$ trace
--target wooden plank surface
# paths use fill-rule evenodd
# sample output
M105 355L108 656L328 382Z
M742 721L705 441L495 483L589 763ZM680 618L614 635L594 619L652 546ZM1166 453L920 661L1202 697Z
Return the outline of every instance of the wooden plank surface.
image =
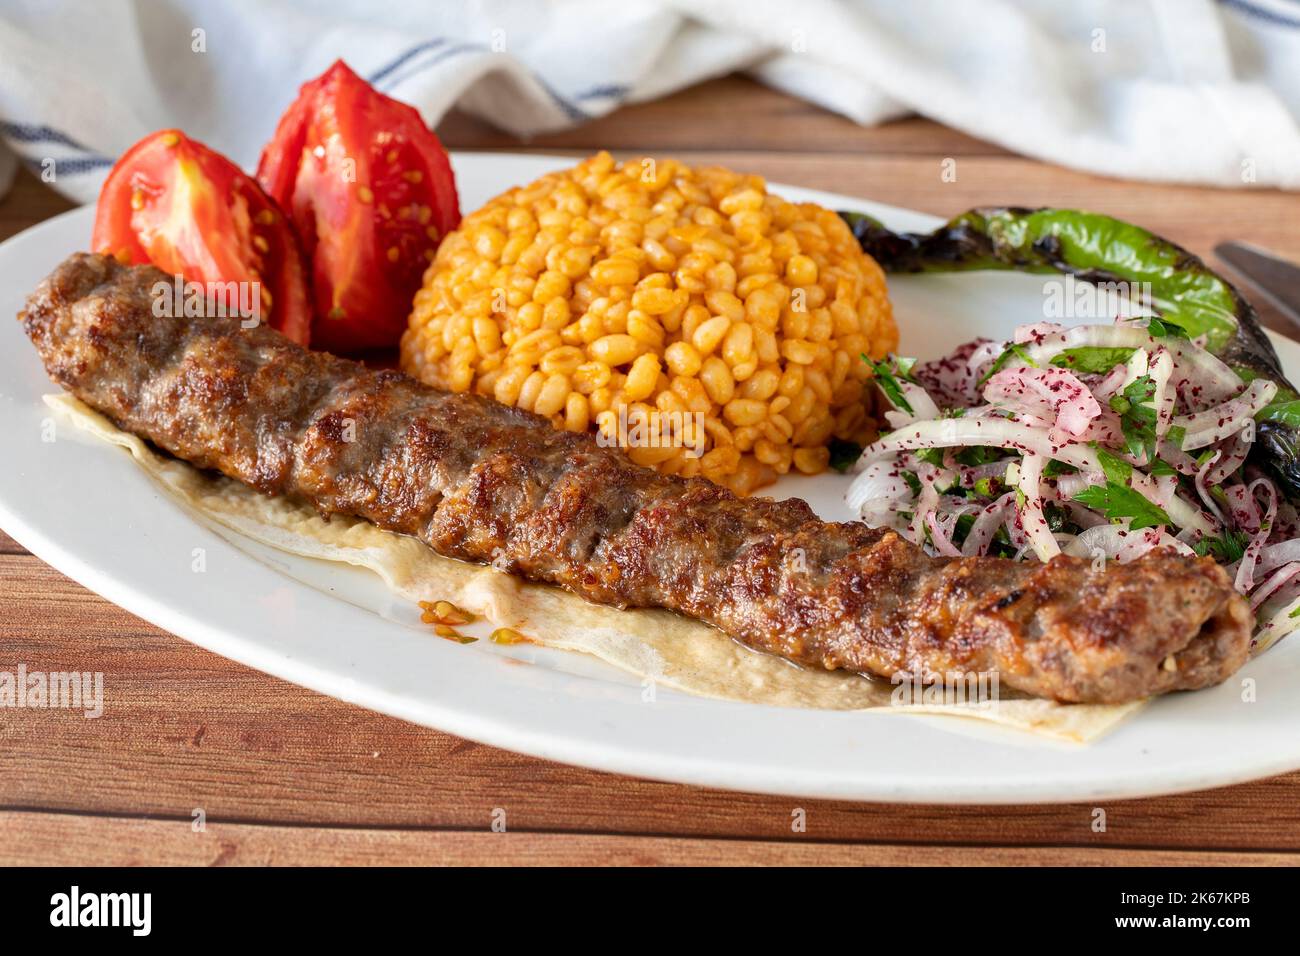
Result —
M981 863L1101 865L1246 862L1295 864L1300 849L1300 773L1203 793L1106 804L1107 830L1094 833L1092 805L946 807L793 800L700 789L619 777L515 755L417 727L320 696L211 655L129 615L54 571L0 532L0 667L104 672L106 712L95 720L65 711L0 710L0 862L847 863ZM853 194L944 215L987 201L1082 206L1136 220L1204 255L1222 238L1249 239L1300 260L1300 199L1294 195L1157 186L1108 180L1038 163L918 118L867 130L746 81L728 77L655 103L632 107L585 127L522 145L467 117L452 115L439 130L451 148L524 148L584 153L604 146L626 154L644 151L758 171L773 180ZM70 207L26 173L0 206L0 239ZM940 162L956 158L957 181L941 182ZM196 835L189 827L194 809L204 812L208 830ZM507 833L489 832L496 811L505 811ZM791 832L796 808L806 813L806 831ZM92 832L95 840L59 839Z
M614 834L565 834L506 830L478 832L422 829L301 827L202 822L0 811L0 865L194 865L217 866L262 865L494 865L561 866L597 863L643 866L805 866L1175 866L1187 864L1193 855L1175 850L1097 850L1055 847L1022 848L870 843L799 842L753 839L724 840ZM1195 853L1198 866L1300 866L1300 853Z

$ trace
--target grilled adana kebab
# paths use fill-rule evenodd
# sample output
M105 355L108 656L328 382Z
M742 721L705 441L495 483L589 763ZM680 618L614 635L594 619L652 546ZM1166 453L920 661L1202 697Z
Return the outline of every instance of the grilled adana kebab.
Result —
M310 502L322 514L356 515L390 531L415 536L444 556L495 565L529 580L559 585L592 601L618 607L662 607L708 622L745 645L809 666L887 677L997 672L1000 684L1061 701L1118 702L1219 683L1246 661L1252 621L1248 607L1213 560L1157 550L1127 564L1058 557L1045 564L988 557L931 557L890 530L821 521L803 500L742 499L702 479L680 479L637 466L616 448L601 447L591 436L558 431L544 419L475 395L444 393L402 375L301 348L267 327L244 329L234 318L156 316L152 288L173 279L150 266L125 267L106 256L78 254L61 264L31 296L20 318L53 380L125 429L195 466L218 471L263 493Z

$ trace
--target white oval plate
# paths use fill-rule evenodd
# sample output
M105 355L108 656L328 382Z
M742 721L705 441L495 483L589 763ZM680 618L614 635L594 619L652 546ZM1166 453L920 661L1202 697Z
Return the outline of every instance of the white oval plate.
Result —
M320 692L413 722L511 750L608 771L713 787L814 797L957 803L1079 801L1150 795L1232 783L1300 768L1300 641L1285 642L1218 688L1160 699L1103 739L1086 747L1057 743L967 720L772 708L695 698L662 689L647 703L636 680L591 658L533 647L501 647L485 641L463 646L431 637L404 602L394 601L369 572L293 557L201 525L160 493L121 450L81 439L53 421L40 396L53 390L17 321L0 321L0 526L42 559L116 604L211 651ZM1042 278L997 273L891 279L904 354L933 356L977 335L1006 338L1017 324L1042 318ZM86 206L40 225L0 245L0 314L15 316L26 294L67 254L87 247L94 211ZM463 205L469 211L512 185L525 183L572 160L532 155L459 154L454 159ZM929 229L938 223L931 217L853 198L776 185L789 198L866 211L896 228ZM774 493L803 496L828 520L851 519L840 499L849 479L831 475L783 480ZM1275 338L1287 368L1300 372L1300 345ZM1256 702L1242 702L1243 678L1256 681ZM113 674L105 674L105 710L113 709Z

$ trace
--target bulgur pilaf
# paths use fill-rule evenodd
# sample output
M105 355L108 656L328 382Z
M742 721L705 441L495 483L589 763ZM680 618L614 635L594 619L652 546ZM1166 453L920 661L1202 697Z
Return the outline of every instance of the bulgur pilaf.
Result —
M403 370L430 384L456 392L472 390L547 417L558 427L580 432L596 427L611 441L621 437L631 459L669 474L701 475L745 495L792 469L811 475L827 468L832 437L865 445L876 437L863 353L877 360L896 348L898 338L881 269L860 247L838 214L814 204L794 204L767 192L764 179L718 167L694 169L673 160L636 159L619 164L603 151L569 170L552 174L493 199L445 238L427 272L401 344Z

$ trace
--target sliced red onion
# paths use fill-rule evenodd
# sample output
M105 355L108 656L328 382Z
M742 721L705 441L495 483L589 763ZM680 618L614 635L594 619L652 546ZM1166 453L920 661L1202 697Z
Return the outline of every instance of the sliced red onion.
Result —
M1085 445L1053 443L1047 429L1002 419L964 416L915 423L892 432L864 450L864 461L876 461L900 451L919 448L985 446L1008 448L1024 453L1035 453L1077 467L1101 471L1100 463L1094 451Z
M1300 576L1300 562L1291 562L1278 569L1253 591L1250 598L1252 611L1256 611L1271 596L1283 586Z
M1123 527L1107 523L1083 530L1065 552L1071 556L1084 558L1095 557L1098 550L1108 558L1115 558L1119 552L1129 534Z
M1128 363L1119 363L1104 375L1094 390L1099 399L1106 400L1120 391L1128 377L1129 373ZM1142 355L1146 354L1143 350Z
M953 557L961 557L962 553L955 545L949 536L947 531L942 528L934 512L929 512L924 519L930 534L930 539L938 555Z
M1069 513L1072 521L1082 529L1086 530L1093 527L1110 525L1107 519L1096 512L1077 502L1068 500L1062 503Z
M978 383L984 367L992 362L1001 351L1004 344L978 338L961 346L948 355L938 359L916 364L912 371L913 376L941 406L952 408L967 407L978 401ZM992 354L980 359L978 367L972 368L972 357L982 350L991 350Z
M978 381L986 366L997 360L1005 350L1008 343L990 340L982 343L972 352L967 360L967 366L972 378Z
M921 477L921 491L913 503L913 517L907 532L903 535L906 539L919 546L924 546L926 541L925 529L927 517L933 512L939 503L940 497L933 481Z
M1009 465L1014 463L1017 459L1005 458L996 461L974 466L968 466L957 464L953 467L958 476L959 484L965 488L971 488L980 480L992 478L1002 479L1005 475Z
M1181 528L1192 528L1206 535L1217 533L1217 525L1212 517L1175 492L1177 487L1174 483L1163 484L1140 472L1134 471L1131 480L1131 486L1143 494L1149 500L1161 506L1169 516L1174 525Z
M1290 501L1284 498L1279 498L1278 513L1273 523L1273 531L1270 541L1275 542L1281 542L1293 538L1300 537L1300 513Z
M1252 538L1239 564L1234 581L1237 590L1244 594L1250 593L1254 585L1255 568L1270 533L1272 521L1277 509L1277 492L1271 482L1260 478L1247 486L1248 497L1253 502L1257 488L1263 488L1268 501L1263 519L1259 522L1258 530Z
M846 501L850 508L859 512L869 508L873 510L881 510L878 504L910 499L911 489L903 477L897 462L887 461L868 463L850 485L846 495Z
M1216 502L1209 492L1207 478L1210 471L1223 454L1222 450L1215 450L1202 466L1198 467L1195 473L1194 482L1198 495L1203 503L1219 524L1225 524L1225 519Z
M920 383L902 383L912 413L888 413L895 430L864 450L846 500L873 524L895 528L905 537L943 556L987 554L999 528L1005 528L1013 550L1047 561L1060 552L1088 556L1098 549L1119 561L1132 560L1160 546L1192 555L1192 543L1233 529L1249 537L1243 558L1227 569L1261 618L1258 646L1266 646L1300 625L1291 615L1300 607L1300 512L1280 498L1275 484L1246 470L1250 445L1242 431L1277 392L1274 384L1261 379L1245 384L1219 360L1186 339L1155 338L1135 323L1064 330L1050 323L1036 323L1016 330L1018 349L981 389L977 378L1006 349L1006 343L976 342L917 370ZM1176 477L1145 473L1146 460L1129 454L1120 418L1109 408L1109 399L1143 375L1153 380L1158 457L1194 482L1202 507L1183 497ZM1127 484L1169 514L1171 526L1132 530L1073 500L1083 489L1107 482L1097 449L1103 448L1134 466ZM1099 376L1047 365L1062 350L1089 346L1133 349L1127 361ZM998 477L1017 489L984 506L975 496L939 493L939 488L972 488L979 480ZM976 466L960 465L958 451L977 446L1007 449L1006 458ZM1049 530L1045 503L1066 510L1079 535ZM1043 470L1051 459L1074 467L1077 472L1044 480ZM942 466L919 459L920 451L943 448ZM953 541L960 520L975 515L962 545ZM1185 431L1180 448L1165 437L1175 424ZM903 473L915 474L922 487L916 495L912 489ZM1204 465L1187 452L1210 447ZM944 418L942 409L961 408L957 416Z
M1081 380L1070 371L1054 367L1037 369L1021 367L1000 371L992 376L983 388L983 396L987 402L1032 416L1039 421L1051 423L1058 438L1063 433L1076 438L1084 435L1092 421L1102 414L1097 400Z
M1024 346L1025 353L1039 366L1048 365L1054 356L1067 349L1083 347L1134 348L1152 351L1159 347L1166 348L1172 356L1175 367L1174 380L1192 382L1202 405L1224 400L1241 389L1241 380L1230 368L1215 356L1191 343L1171 337L1154 338L1145 329L1130 325L1087 325L1074 328L1064 333L1046 336L1042 342Z
M1249 485L1241 484L1224 487L1222 490L1230 513L1224 522L1243 532L1254 534L1260 530L1261 517L1258 505Z
M1262 551L1256 567L1256 574L1266 574L1285 564L1300 562L1300 538L1292 538L1265 547Z
M1195 475L1200 468L1195 458L1183 452L1178 448L1166 440L1161 440L1157 445L1157 457L1164 461L1181 474L1191 477Z
M1277 391L1277 384L1263 379L1254 379L1241 394L1215 407L1174 418L1171 424L1185 429L1185 436L1180 444L1183 451L1190 451L1207 446L1242 431L1258 412L1271 402Z
M1004 524L1007 514L1014 506L1015 494L1008 492L981 510L972 524L962 545L961 551L964 556L977 556L985 554L993 540L998 528Z
M1065 552L1077 557L1093 557L1099 550L1108 557L1124 563L1135 560L1157 547L1169 547L1186 554L1195 554L1191 547L1159 528L1147 528L1132 532L1118 525L1107 524L1085 529Z
M1156 424L1155 429L1157 438L1162 438L1171 426L1175 413L1177 401L1176 389L1171 386L1171 380L1174 370L1173 358L1167 350L1161 347L1152 356L1149 362L1147 374L1152 378L1154 385L1152 403L1156 411Z
M1159 545L1165 536L1163 529L1158 528L1147 528L1129 532L1123 543L1116 554L1116 559L1121 563L1127 563L1144 555Z
M1050 322L1039 322L1018 326L1014 331L1014 342L1018 344L1037 343L1042 342L1048 335L1061 334L1065 327L1058 323Z
M1195 557L1196 553L1193 547L1176 536L1170 535L1167 531L1163 531L1160 536L1157 546L1170 548L1184 555Z
M1124 450L1126 441L1119 416L1110 410L1108 406L1102 405L1101 415L1090 423L1088 430L1078 439L1085 443L1096 443L1114 450L1115 454L1137 462Z
M1267 615L1261 613L1262 624L1256 631L1252 644L1252 654L1257 655L1275 644L1281 639L1300 627L1300 596L1296 596L1275 609L1267 609Z
M1018 507L1020 524L1039 559L1045 562L1060 553L1060 548L1051 531L1043 508L1042 483L1042 473L1047 461L1042 455L1027 454L1022 457L1015 483L1021 494L1021 502Z
M1215 486L1222 484L1225 479L1238 472L1249 454L1251 443L1245 440L1243 433L1239 431L1223 442L1215 453L1217 457L1208 462L1205 468L1205 484Z
M879 460L902 450L935 447L961 447L979 445L1009 448L1028 454L1041 455L1089 472L1103 472L1100 462L1093 448L1077 443L1055 444L1045 429L1000 419L971 419L964 417L915 423L891 433L864 450L863 461ZM1160 502L1178 527L1193 527L1205 534L1215 534L1216 526L1201 511L1177 495L1170 495ZM1146 475L1136 472L1132 475L1132 486L1152 500L1161 497L1155 485Z

